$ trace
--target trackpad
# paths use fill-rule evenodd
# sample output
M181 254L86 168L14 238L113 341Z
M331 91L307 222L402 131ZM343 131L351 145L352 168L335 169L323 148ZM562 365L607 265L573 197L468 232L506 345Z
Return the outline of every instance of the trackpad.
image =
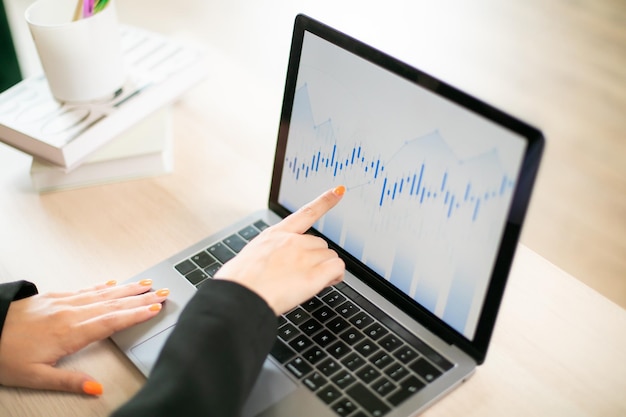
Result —
M298 386L292 381L271 361L266 359L261 372L243 409L242 413L242 417L253 417L277 402L295 390Z
M140 364L141 369L146 376L148 375L154 366L159 355L167 339L175 327L171 326L142 343L132 348L131 347L131 352L134 357Z

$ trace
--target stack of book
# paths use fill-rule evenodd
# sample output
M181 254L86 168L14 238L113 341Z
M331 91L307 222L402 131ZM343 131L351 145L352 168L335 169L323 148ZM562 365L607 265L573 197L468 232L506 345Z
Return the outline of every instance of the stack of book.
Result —
M44 74L29 78L0 94L0 140L33 156L31 172L34 188L39 192L147 176L168 172L172 170L170 114L169 109L172 102L206 75L206 63L201 50L139 28L123 26L121 30L122 44L128 77L121 91L111 100L86 103L60 103L51 96Z
M97 184L154 176L171 172L173 168L172 139L170 107L165 107L150 115L108 142L90 155L74 170L68 171L64 168L41 159L33 158L30 171L31 178L34 189L40 192L46 192L87 186Z

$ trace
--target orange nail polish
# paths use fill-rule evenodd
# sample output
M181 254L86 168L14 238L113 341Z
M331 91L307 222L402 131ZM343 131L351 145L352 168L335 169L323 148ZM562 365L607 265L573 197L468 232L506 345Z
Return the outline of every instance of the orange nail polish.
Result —
M345 195L344 194L346 190L345 186L341 185L336 187L333 189L334 194L335 194L339 196Z
M105 283L106 286L115 286L117 283L117 281L115 280L110 280Z
M157 291L156 290L156 295L160 297L165 297L169 295L170 294L170 290L166 288L162 289L161 289Z
M139 284L143 286L151 286L153 281L150 279L144 279L140 281Z
M162 309L162 304L158 303L156 303L149 306L149 310L154 312L159 311Z
M85 381L82 386L83 391L85 394L97 396L102 395L103 391L103 388L101 384L95 381Z

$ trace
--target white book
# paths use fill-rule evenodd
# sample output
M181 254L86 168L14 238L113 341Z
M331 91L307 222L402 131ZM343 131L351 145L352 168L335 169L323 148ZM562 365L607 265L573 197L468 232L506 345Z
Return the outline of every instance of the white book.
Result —
M176 42L161 35L134 27L122 26L120 30L128 77L127 81L119 95L108 101L80 104L60 103L52 97L44 75L30 77L0 94L0 140L35 157L71 170L75 168L94 151L130 127L158 109L170 103L202 79L207 73L204 53L198 48Z
M170 111L169 106L153 113L103 146L92 154L77 168L68 172L63 168L45 161L34 158L31 167L30 174L33 187L36 191L43 192L55 191L154 176L171 172L173 169L172 132Z

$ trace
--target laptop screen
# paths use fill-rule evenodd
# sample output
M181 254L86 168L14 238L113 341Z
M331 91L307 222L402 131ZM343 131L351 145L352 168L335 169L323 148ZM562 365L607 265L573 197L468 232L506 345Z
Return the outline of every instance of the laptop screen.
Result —
M527 145L526 139L488 119L370 61L363 58L305 30L300 56L277 202L292 212L327 189L344 184L347 190L342 202L315 225L316 229L406 295L470 340L474 337L501 241Z

